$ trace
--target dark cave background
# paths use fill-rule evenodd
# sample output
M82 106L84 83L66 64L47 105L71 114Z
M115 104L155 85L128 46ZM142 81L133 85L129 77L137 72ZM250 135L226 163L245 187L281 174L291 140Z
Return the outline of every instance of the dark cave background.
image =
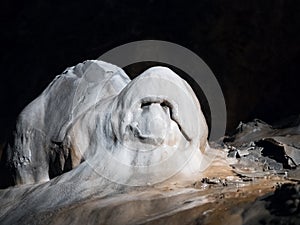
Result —
M72 66L87 59L95 59L105 52L120 45L133 41L152 39L174 42L191 50L201 57L216 75L224 94L227 108L227 133L233 132L240 121L247 121L258 118L270 123L286 117L300 113L299 95L299 75L298 68L300 57L300 1L293 0L255 1L214 1L210 0L188 1L164 1L154 0L132 1L111 0L83 1L68 0L62 1L55 0L49 1L44 0L26 1L2 0L0 4L1 44L1 79L0 142L4 142L13 128L17 116L24 107L41 93L50 82L68 66Z

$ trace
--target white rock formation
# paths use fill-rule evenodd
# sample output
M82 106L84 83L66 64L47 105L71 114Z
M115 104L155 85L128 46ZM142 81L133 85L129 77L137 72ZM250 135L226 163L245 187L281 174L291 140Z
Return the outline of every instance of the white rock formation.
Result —
M95 60L90 60L67 69L62 75L57 76L41 95L26 107L21 113L17 123L13 141L8 146L6 153L7 164L11 169L15 184L27 184L47 181L51 178L61 175L58 182L63 182L74 179L81 180L92 167L98 176L117 183L136 186L141 185L147 185L163 181L176 174L183 175L186 179L194 177L206 168L207 164L205 153L208 149L207 139L208 129L198 101L190 86L170 69L163 67L154 67L147 70L135 79L131 81L123 70L111 64Z

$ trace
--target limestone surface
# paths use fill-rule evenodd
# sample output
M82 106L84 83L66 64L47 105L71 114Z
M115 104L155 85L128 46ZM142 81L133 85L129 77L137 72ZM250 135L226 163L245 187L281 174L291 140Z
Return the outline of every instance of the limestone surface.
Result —
M48 181L52 178L63 175L62 180L70 180L75 176L79 177L87 171L87 167L91 167L99 177L115 183L136 186L153 184L167 180L176 174L188 179L195 177L206 168L209 160L205 153L209 150L207 142L208 129L198 101L191 87L182 79L167 67L154 67L147 70L132 81L120 67L101 61L89 60L67 69L61 75L57 76L41 95L27 106L21 113L18 119L12 141L8 145L3 158L13 178L13 185L38 183Z
M238 131L234 136L224 138L223 142L207 144L207 128L198 102L190 87L179 77L170 70L162 67L151 68L132 81L128 77L120 68L101 61L87 61L69 69L55 79L43 93L21 113L14 135L2 158L7 164L14 178L15 186L0 190L0 224L150 224L258 224L299 224L299 184L294 184L299 180L299 125L283 128L275 128L258 120L239 126Z

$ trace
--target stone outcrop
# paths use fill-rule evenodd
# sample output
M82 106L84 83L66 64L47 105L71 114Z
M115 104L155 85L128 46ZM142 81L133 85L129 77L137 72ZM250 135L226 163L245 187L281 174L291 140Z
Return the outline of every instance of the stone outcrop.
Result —
M74 169L76 174L82 173L86 166L90 166L101 176L116 183L136 186L147 185L163 181L178 173L182 174L186 178L195 176L205 169L207 164L204 152L208 150L207 138L208 132L206 123L196 96L190 86L170 69L163 67L154 67L147 70L132 81L121 68L102 61L90 60L67 69L52 82L41 95L26 107L21 113L18 119L14 136L7 148L3 158L13 177L13 184L27 184L43 182Z

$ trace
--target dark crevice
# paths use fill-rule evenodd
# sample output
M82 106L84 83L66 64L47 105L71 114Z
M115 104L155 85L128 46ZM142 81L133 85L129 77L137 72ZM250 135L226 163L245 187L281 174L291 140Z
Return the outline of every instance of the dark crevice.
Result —
M262 153L263 156L271 158L280 163L282 163L284 169L291 169L291 167L288 162L288 158L285 153L284 147L278 145L267 140L261 140L257 142L256 141L256 145L263 148Z
M141 108L148 106L149 106L154 103L152 102L142 102L141 104Z

